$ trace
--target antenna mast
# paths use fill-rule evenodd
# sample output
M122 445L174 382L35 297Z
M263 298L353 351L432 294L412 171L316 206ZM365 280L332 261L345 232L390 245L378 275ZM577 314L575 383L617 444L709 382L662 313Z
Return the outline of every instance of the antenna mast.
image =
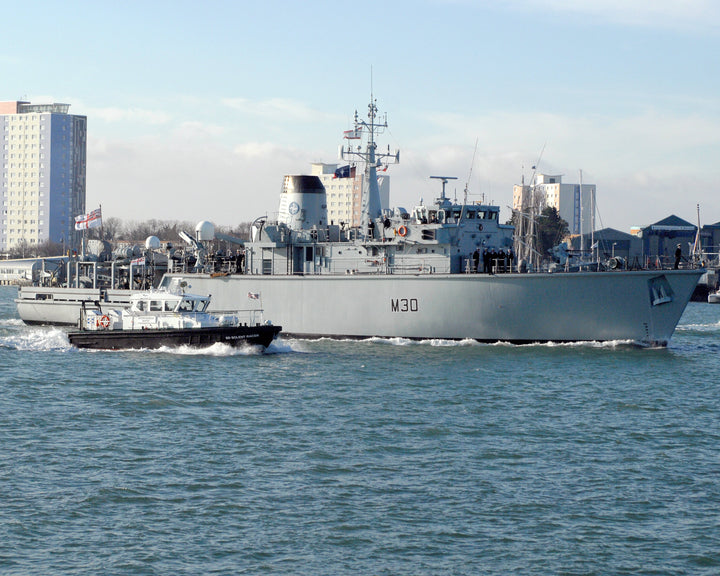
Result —
M475 159L477 151L478 143L479 139L476 137L476 142L469 173L468 178L464 191L464 205L467 205L469 189L469 185L471 178L474 166Z
M340 147L340 156L343 160L355 162L359 161L365 164L364 176L362 186L361 215L361 228L362 234L367 235L370 222L381 215L382 210L376 169L381 168L384 172L390 163L394 164L399 163L399 151L391 152L389 145L386 152L377 152L376 136L382 134L387 127L387 118L384 114L382 120L378 119L378 109L371 90L371 97L368 109L367 120L361 120L356 110L354 118L354 130L350 131L351 137L346 132L346 138L358 139L362 137L363 133L367 133L367 142L364 152L361 146L354 149L349 145Z

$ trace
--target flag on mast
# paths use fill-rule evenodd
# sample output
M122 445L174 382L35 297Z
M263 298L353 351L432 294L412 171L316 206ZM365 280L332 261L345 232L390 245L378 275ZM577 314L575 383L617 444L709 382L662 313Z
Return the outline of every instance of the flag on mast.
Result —
M101 207L87 214L80 215L75 217L75 230L80 230L96 228L102 225Z
M356 169L354 166L346 165L347 166L342 166L336 169L334 173L333 178L354 178L355 176Z
M356 129L344 131L344 138L347 139L361 139L362 135L362 129L360 128L356 128Z

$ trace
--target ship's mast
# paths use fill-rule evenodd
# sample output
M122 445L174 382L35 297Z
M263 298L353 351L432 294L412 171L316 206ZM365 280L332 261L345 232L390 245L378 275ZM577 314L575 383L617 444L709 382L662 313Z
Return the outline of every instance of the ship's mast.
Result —
M701 238L700 233L701 229L700 220L700 206L701 205L697 204L697 229L692 250L693 261L697 264L701 259L702 253Z
M367 144L364 152L361 146L354 150L349 146L342 146L340 155L342 159L350 161L359 161L365 164L361 201L361 232L363 236L367 235L370 222L381 215L382 211L379 188L377 178L377 168L387 164L399 162L399 150L392 154L388 145L387 152L377 152L376 135L380 135L388 127L385 115L381 122L378 118L378 111L376 103L371 94L371 100L368 106L368 120L360 120L357 112L355 112L353 138L359 138L363 133L367 133Z

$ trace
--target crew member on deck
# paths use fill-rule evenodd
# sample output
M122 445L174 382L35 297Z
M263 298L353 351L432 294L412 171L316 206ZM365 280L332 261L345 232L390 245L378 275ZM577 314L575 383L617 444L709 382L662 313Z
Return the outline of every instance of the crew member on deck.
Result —
M682 257L682 253L681 244L677 244L677 247L675 253L675 258L674 269L678 269L679 268L679 264Z

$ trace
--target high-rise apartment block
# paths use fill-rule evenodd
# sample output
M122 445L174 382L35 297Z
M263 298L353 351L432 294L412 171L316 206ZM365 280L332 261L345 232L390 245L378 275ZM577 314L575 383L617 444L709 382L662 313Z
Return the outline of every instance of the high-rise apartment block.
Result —
M556 175L537 174L532 185L523 184L513 186L513 209L522 212L527 212L529 207L534 205L535 211L539 213L544 207L554 207L562 218L567 222L571 234L585 234L594 228L595 216L596 186L592 184L571 184L562 182L562 176Z
M74 217L85 213L86 185L86 151L87 117L68 114L69 104L33 104L21 101L0 102L0 137L2 141L2 153L0 159L0 198L2 202L2 218L0 222L0 253L24 242L31 247L46 241L61 243L70 247L78 244L79 234L74 229Z
M336 164L313 163L311 167L311 174L319 177L326 190L328 222L337 225L344 224L347 228L360 226L361 222L362 198L362 188L364 173L355 171L355 167L346 167L346 172ZM378 183L381 202L381 206L386 209L389 205L389 176L378 174Z

